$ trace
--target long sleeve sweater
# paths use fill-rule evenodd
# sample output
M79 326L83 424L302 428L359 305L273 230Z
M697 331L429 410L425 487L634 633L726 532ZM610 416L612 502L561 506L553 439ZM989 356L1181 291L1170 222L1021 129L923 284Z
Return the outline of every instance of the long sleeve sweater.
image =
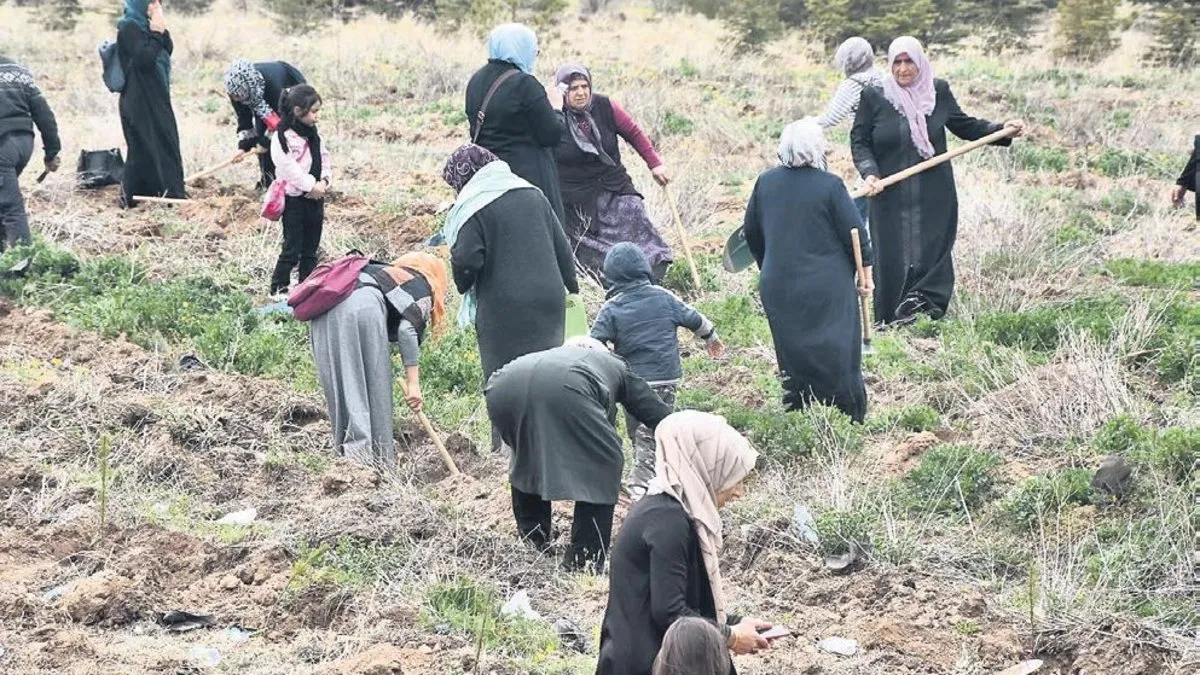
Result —
M55 117L29 70L7 58L0 57L0 136L15 132L25 132L32 133L35 125L42 136L45 157L47 161L54 159L62 149Z

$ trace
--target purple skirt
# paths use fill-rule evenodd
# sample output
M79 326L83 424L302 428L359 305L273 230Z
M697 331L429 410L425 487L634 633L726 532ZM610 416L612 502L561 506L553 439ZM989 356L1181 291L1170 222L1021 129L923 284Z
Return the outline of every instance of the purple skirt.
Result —
M672 260L670 249L649 218L642 198L637 194L621 195L609 192L604 192L596 198L595 216L589 220L578 206L568 205L568 219L574 227L568 226L568 234L577 259L583 268L598 279L603 280L603 263L608 252L616 243L629 242L639 247L645 255L656 277L660 277Z

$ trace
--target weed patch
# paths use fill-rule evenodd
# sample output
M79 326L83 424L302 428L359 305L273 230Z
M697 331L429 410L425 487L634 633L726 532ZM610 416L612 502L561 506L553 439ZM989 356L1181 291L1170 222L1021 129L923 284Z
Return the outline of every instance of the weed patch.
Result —
M1054 523L1064 511L1074 506L1087 504L1091 496L1091 472L1084 469L1068 469L1054 473L1030 478L1014 489L998 506L1004 524L1020 531L1035 529L1041 524Z
M931 511L946 514L957 513L964 509L969 511L977 508L994 492L997 479L996 469L1001 463L998 457L990 453L985 453L963 445L944 445L935 447L924 454L919 465L902 480L902 488L910 509L918 511Z
M537 661L544 660L558 651L558 639L551 627L546 624L519 617L507 617L500 613L501 599L495 587L464 577L437 584L427 590L424 611L426 622L432 625L445 624L452 630L471 635L472 641L481 640L487 649L500 649L507 654Z
M1104 265L1105 272L1130 286L1169 288L1189 288L1200 282L1200 262L1185 262L1175 263L1151 260L1123 258L1107 261Z

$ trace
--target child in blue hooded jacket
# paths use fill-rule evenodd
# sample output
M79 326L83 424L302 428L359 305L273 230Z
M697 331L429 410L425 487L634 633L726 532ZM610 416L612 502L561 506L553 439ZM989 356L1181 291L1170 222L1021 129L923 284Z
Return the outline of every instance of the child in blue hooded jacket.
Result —
M669 291L652 283L652 271L644 254L634 243L622 242L613 247L604 260L604 274L608 287L607 300L597 316L591 331L591 337L612 345L613 351L627 361L633 373L647 382L664 402L673 408L682 371L677 329L683 326L705 342L709 354L716 359L723 356L724 348L711 321ZM637 501L645 493L648 483L655 475L655 439L649 429L627 415L626 425L634 446L634 464L627 489L632 500Z

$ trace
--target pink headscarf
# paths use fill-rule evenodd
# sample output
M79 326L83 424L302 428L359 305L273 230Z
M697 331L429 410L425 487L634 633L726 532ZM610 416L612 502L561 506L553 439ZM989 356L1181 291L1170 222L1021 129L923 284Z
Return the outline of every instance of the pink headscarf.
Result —
M933 112L936 102L933 68L928 60L920 43L915 37L904 36L893 40L888 51L888 60L889 70L883 81L884 96L908 119L912 141L923 158L933 157L934 149L930 140L927 126L926 117ZM900 54L907 54L919 71L916 80L909 86L903 87L897 83L891 69Z

